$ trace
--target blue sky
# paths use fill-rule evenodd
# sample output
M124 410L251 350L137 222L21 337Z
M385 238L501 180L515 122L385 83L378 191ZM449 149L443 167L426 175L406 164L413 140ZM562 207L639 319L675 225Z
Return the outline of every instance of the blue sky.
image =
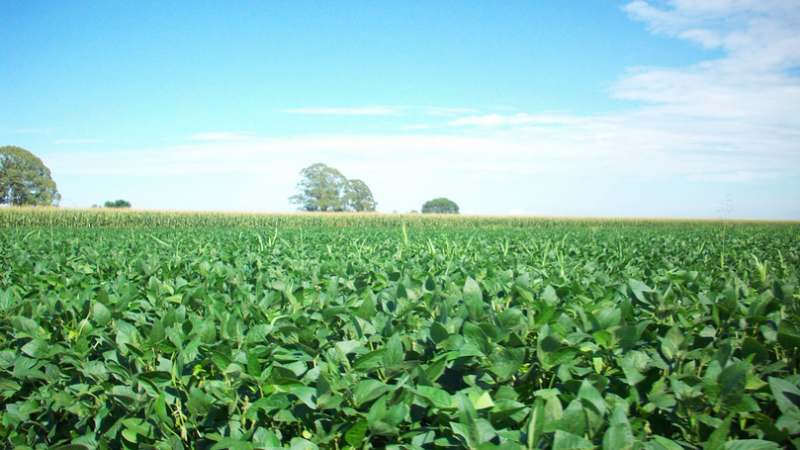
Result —
M737 218L800 219L800 2L785 0L571 1L551 2L187 2L176 5L145 1L133 3L4 1L0 8L0 143L32 150L52 171L66 206L85 207L121 198L142 209L289 211L301 168L319 161L338 169L347 177L361 179L371 188L381 212L418 210L426 200L444 196L456 201L464 213L655 217L721 217L720 203L729 196Z

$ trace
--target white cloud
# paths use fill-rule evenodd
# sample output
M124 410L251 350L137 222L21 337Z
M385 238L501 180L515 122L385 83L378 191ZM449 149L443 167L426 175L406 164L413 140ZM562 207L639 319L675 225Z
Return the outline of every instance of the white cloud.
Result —
M661 9L641 0L628 4L624 8L632 18L646 23L654 32L695 42L707 48L722 50L724 56L687 67L677 68L640 68L633 70L611 89L611 94L617 98L650 102L654 104L643 111L650 114L731 120L736 120L749 124L800 126L800 79L788 70L800 66L800 2L780 0L707 0L700 2L684 0L667 1L669 8Z
M342 107L330 108L300 108L284 110L284 112L297 114L318 115L391 115L399 113L400 109L396 107L380 107L377 106L373 107L347 108Z
M58 144L80 144L101 143L105 141L98 139L63 139L61 140L56 140L55 143Z
M475 113L479 110L468 108L457 108L435 107L422 107L421 110L425 113L432 116L452 116L465 113Z
M796 148L796 136L777 136L764 142L761 128L736 128L723 121L712 122L670 123L656 127L646 118L616 117L587 120L564 127L521 126L500 134L490 129L476 135L464 136L439 134L323 135L292 138L253 138L248 140L212 141L134 151L57 153L49 156L50 167L62 173L77 175L115 174L140 175L186 174L224 172L287 174L293 176L303 167L315 162L323 162L353 173L372 173L387 178L400 174L407 178L434 177L464 181L464 172L491 182L499 182L513 176L547 175L565 177L584 177L599 176L615 178L690 177L738 172L771 172L800 171L800 158L787 158Z
M537 115L530 115L521 113L511 116L494 114L479 116L473 116L461 118L448 122L449 126L494 126L511 125L534 124L544 125L559 124L572 124L586 121L586 119L573 116L545 114Z

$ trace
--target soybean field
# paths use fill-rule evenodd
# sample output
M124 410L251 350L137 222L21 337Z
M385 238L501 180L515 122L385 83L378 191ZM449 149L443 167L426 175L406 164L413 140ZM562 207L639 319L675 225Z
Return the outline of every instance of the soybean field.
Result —
M800 224L768 223L482 218L346 215L286 215L280 222L262 217L179 215L181 223L155 223L143 213L130 212L106 223L69 221L68 212L0 213L0 432L5 448L85 450L104 449L542 449L759 450L800 447L800 295L797 288L800 263Z

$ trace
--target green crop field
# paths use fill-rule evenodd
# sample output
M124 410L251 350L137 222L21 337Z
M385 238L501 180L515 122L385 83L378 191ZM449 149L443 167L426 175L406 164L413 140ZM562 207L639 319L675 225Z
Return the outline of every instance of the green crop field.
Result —
M0 212L0 431L5 448L122 449L380 449L542 449L761 450L800 447L800 295L797 288L800 259L800 224L784 223L319 214L282 215L144 212L3 208Z

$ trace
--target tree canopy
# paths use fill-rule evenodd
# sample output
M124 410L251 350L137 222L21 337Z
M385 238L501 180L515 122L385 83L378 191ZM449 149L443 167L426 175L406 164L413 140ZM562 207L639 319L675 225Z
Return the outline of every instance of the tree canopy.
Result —
M52 180L50 171L39 158L27 150L14 146L0 147L0 204L9 204L15 206L38 206L57 205L61 197L57 190L56 183Z
M321 163L317 163L303 169L300 173L303 179L296 187L302 192L289 198L290 202L299 205L298 210L312 212L341 212L345 211L362 212L374 212L377 205L368 186L361 180L349 180L336 169Z
M369 188L361 179L348 180L345 192L346 209L349 211L360 212L374 212L377 205Z
M105 201L104 207L111 208L129 208L131 207L131 203L125 200L120 199L113 202L109 201Z
M459 208L456 203L446 198L436 198L438 199L429 200L423 205L421 210L423 214L459 214Z

